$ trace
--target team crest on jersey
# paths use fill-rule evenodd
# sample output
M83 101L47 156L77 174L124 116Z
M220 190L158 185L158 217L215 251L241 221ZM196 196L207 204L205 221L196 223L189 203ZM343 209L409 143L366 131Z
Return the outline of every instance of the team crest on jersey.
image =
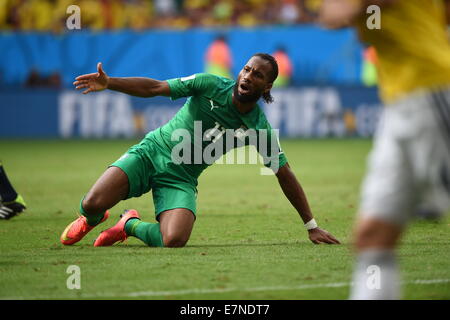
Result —
M236 138L242 140L240 141L245 141L245 139L248 135L248 129L245 125L241 125L241 127L235 130L235 134L234 135Z

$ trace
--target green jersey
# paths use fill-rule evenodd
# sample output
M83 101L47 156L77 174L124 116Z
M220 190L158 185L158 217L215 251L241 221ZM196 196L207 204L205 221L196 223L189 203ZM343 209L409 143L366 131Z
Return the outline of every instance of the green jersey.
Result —
M197 74L187 77L167 80L170 88L170 96L172 100L184 97L189 97L184 105L168 123L148 134L160 148L171 152L173 162L180 165L190 176L196 180L203 170L231 149L244 145L254 145L263 159L266 167L272 168L275 172L287 162L286 158L280 147L276 133L271 127L260 107L256 104L252 110L245 114L240 113L237 108L232 102L233 89L235 81L225 78L209 74Z

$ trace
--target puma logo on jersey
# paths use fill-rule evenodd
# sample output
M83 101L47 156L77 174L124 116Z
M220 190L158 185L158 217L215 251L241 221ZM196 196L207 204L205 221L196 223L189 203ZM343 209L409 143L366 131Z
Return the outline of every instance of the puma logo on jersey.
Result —
M213 100L209 100L211 105L211 110L212 112L214 108L220 108L220 106L218 106L214 105L214 104Z

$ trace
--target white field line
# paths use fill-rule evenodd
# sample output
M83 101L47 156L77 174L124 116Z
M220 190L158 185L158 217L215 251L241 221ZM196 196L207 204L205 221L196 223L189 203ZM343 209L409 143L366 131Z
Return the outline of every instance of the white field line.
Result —
M185 295L200 294L226 293L233 292L252 292L304 290L322 288L334 288L347 287L351 285L351 282L340 282L336 283L308 284L305 285L291 286L274 286L245 288L229 288L205 289L197 288L181 290L163 291L143 291L127 293L107 293L77 294L79 291L73 290L74 295L43 296L27 297L0 297L0 300L41 299L77 299L100 298L128 297L132 298L139 297L149 297L156 296L161 297ZM450 279L429 279L425 280L415 280L403 282L402 284L423 285L437 284L450 283Z

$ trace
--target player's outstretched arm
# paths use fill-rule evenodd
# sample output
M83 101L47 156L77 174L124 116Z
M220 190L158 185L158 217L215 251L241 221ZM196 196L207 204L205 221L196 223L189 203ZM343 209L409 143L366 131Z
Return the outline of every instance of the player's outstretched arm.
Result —
M300 215L304 223L306 224L312 220L313 216L305 194L300 184L287 163L279 169L276 175L280 185L285 195ZM324 243L329 244L341 244L338 240L328 232L316 226L315 228L308 230L310 240L316 244Z
M125 93L130 95L142 97L166 96L170 96L170 89L168 83L165 81L161 81L149 78L137 77L119 78L113 77L109 77L104 71L101 63L98 63L96 73L87 74L79 76L75 80L74 84L77 90L84 89L83 94L86 94L92 92L100 91L108 89Z

